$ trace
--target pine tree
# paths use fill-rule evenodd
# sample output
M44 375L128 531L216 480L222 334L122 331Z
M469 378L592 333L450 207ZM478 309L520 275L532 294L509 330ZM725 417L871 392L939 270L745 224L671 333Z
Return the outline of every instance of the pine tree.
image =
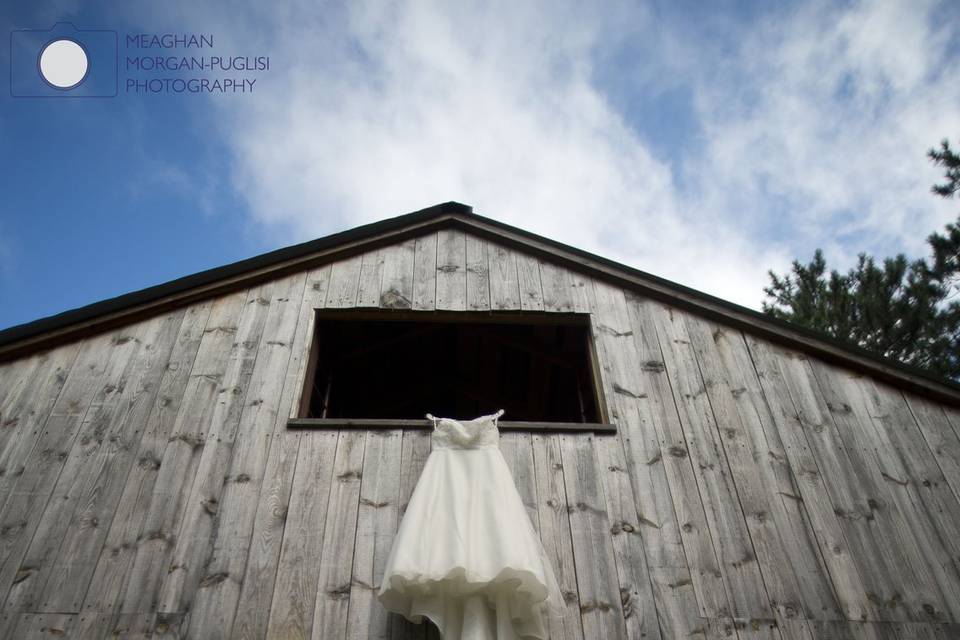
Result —
M903 254L883 259L882 265L865 253L860 254L856 267L843 274L835 270L828 271L821 249L817 249L809 264L793 261L791 272L781 276L769 271L771 284L763 289L769 300L763 302L764 313L821 331L879 354L949 378L960 379L960 301L956 300L960 282L960 217L956 222L947 225L944 233L933 233L927 239L932 251L932 258L909 261ZM960 190L960 158L944 139L939 150L931 149L927 154L936 165L944 167L946 183L932 186L933 193L950 198Z

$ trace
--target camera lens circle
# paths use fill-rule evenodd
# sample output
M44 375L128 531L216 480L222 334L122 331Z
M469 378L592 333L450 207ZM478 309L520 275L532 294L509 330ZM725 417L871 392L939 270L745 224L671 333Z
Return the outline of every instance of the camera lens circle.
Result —
M57 39L47 44L40 53L39 62L39 70L44 79L53 86L60 89L70 89L75 87L83 81L89 68L89 62L85 51L77 42L67 39Z

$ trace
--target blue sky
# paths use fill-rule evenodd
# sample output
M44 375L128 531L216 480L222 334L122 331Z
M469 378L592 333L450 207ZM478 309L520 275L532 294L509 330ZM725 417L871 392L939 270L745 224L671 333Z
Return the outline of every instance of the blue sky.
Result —
M821 246L836 267L850 266L858 252L924 254L926 235L956 218L960 204L932 197L928 187L940 177L924 153L945 136L960 143L960 5L950 2L714 2L612 2L585 7L573 2L233 3L229 11L182 0L164 3L55 2L7 3L0 18L4 39L15 29L44 29L65 20L82 29L112 29L120 35L120 92L113 99L12 98L10 49L0 46L0 164L0 329L306 240L452 199L473 205L478 212L758 309L768 268L781 271ZM128 77L229 78L226 72L139 73L123 69L125 55L270 56L270 70L233 75L257 79L252 94L126 94ZM213 50L127 50L125 34L212 34Z

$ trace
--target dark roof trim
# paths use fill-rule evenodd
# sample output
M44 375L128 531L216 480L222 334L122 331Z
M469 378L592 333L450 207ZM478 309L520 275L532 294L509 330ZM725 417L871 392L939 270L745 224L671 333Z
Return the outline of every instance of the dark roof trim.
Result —
M170 309L296 271L440 228L455 227L543 257L658 300L677 306L832 361L865 371L880 378L954 404L960 404L960 385L891 359L887 359L827 335L758 312L573 247L473 213L471 207L455 202L446 203L362 226L150 287L0 331L0 362L89 333L130 322L134 318Z

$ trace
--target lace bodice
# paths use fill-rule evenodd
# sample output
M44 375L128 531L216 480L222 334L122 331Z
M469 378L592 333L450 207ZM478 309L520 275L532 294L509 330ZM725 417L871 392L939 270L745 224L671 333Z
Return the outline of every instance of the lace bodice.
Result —
M503 409L496 413L465 421L448 418L437 418L429 414L425 417L434 422L434 429L431 436L431 441L433 449L472 449L490 447L499 447L499 432L497 426L497 420L503 413Z

